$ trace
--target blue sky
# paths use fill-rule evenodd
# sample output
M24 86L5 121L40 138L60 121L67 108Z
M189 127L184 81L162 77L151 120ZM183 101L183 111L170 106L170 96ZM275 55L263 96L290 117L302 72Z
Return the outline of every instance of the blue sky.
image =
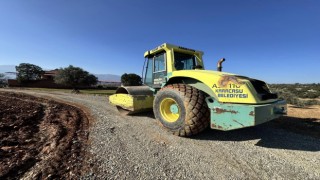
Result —
M0 1L0 65L17 65L24 62L35 64L45 69L52 69L72 65L80 67L92 73L105 74L141 73L144 60L143 56L144 52L166 42L204 51L204 58L206 69L216 69L216 62L223 57L227 58L222 70L264 80L269 83L320 83L320 0L270 0L266 1L256 0L199 0L195 1L171 0L156 1L152 0L93 0L57 0L53 1L27 0L11 0L9 1Z

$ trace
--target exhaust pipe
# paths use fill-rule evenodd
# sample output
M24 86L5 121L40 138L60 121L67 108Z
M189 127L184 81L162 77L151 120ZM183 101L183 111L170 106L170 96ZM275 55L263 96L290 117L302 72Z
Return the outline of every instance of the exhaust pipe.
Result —
M217 66L217 71L222 71L222 64L225 60L225 58L222 58L218 61Z

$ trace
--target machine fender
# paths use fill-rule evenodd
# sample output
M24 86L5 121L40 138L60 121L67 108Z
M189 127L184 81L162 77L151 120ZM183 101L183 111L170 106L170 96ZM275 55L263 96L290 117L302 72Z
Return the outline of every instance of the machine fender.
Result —
M169 79L169 80L165 85L177 83L180 83L187 84L198 89L204 92L215 99L217 99L216 94L211 90L209 86L208 86L204 83L203 82L196 79L191 78L187 77L173 77Z

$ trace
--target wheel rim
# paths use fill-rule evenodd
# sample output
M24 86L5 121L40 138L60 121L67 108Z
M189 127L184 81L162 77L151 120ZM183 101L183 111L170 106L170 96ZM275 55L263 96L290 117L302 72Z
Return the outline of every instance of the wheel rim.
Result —
M171 123L177 121L179 119L180 113L180 109L178 105L174 99L170 98L166 98L162 100L160 104L160 112L164 120Z

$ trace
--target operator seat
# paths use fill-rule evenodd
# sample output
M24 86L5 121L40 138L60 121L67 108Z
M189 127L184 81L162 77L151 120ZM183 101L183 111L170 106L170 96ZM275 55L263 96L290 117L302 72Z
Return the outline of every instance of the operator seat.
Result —
M178 60L179 61L175 61L175 66L176 70L183 70L184 68L184 63L183 62Z

